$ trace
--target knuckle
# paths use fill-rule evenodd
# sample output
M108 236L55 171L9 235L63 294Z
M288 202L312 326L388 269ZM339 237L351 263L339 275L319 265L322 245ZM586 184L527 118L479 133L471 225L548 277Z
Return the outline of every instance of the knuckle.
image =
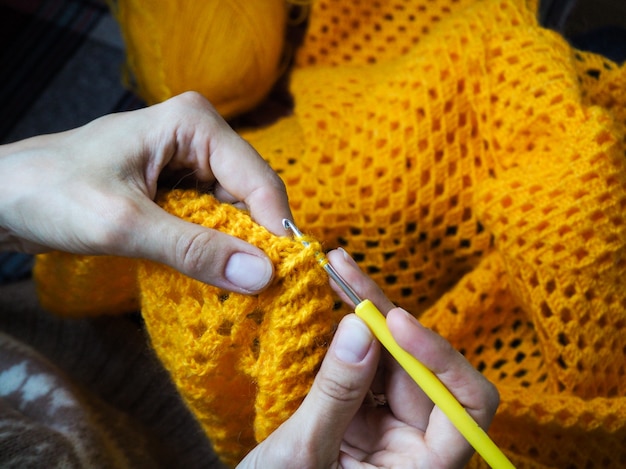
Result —
M201 94L195 91L187 91L170 99L164 103L167 107L168 124L173 121L185 122L187 127L190 123L201 124L200 128L204 128L209 133L225 124L217 111L210 101Z
M178 95L173 98L173 102L180 103L185 103L191 105L205 105L209 102L199 92L195 91L186 91Z
M256 190L252 192L248 198L254 197L256 204L261 207L266 207L270 206L276 202L276 200L287 199L287 191L285 183L277 174L272 171L268 173L266 184L259 186Z
M122 253L126 251L128 246L132 244L134 230L136 226L136 222L140 214L140 209L133 200L121 197L107 197L106 204L100 205L107 208L96 214L91 226L92 240L95 247L108 253Z
M219 263L216 266L216 260L214 254L214 250L210 248L211 243L214 238L213 232L208 231L199 231L181 236L177 241L176 246L176 261L182 271L191 276L197 276L202 273L206 273L208 265L213 270L220 269Z
M211 103L203 95L196 91L187 91L172 98L171 97L170 103L178 109L182 113L186 114L191 110L195 110L205 115L208 115L213 117L217 115L217 112Z
M321 394L328 399L342 403L350 403L362 398L363 393L361 389L360 382L356 379L345 373L338 370L335 370L320 377L318 384L318 388Z

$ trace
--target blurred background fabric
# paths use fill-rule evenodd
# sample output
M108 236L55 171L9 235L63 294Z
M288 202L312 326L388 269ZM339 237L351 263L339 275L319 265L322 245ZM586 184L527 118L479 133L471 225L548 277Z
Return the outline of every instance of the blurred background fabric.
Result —
M559 31L576 48L601 54L614 61L620 63L626 60L626 2L622 0L541 0L539 19L545 27Z
M105 3L97 0L0 0L0 103L2 115L0 122L0 142L5 143L44 133L57 132L81 125L106 113L134 109L143 104L124 88L120 78L124 60L124 49L119 30Z

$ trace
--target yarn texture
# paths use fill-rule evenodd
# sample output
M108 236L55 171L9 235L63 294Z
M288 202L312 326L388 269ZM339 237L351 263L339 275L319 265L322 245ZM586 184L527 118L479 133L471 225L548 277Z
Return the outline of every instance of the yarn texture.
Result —
M233 293L199 282L161 264L120 259L117 264L110 257L70 256L64 253L43 254L38 260L36 268L42 302L50 310L72 317L99 315L108 307L110 313L129 312L137 298L129 293L135 283L140 294L141 312L155 352L168 370L182 397L211 439L215 450L225 462L235 465L248 451L265 438L295 411L308 391L327 347L338 319L326 274L313 255L323 248L312 239L308 248L289 237L278 237L253 222L248 214L228 204L221 204L210 195L178 190L162 195L159 202L164 209L180 218L242 238L264 250L274 265L275 277L269 288L254 296ZM123 289L118 281L107 284L109 277L132 263L136 278ZM64 300L61 292L47 294L60 278L58 274L66 274L61 280L76 279ZM124 305L117 300L125 292L130 300ZM83 299L83 311L73 308ZM115 287L119 288L114 295L106 297ZM103 283L107 286L99 290L98 283Z
M298 51L289 89L296 100L293 114L268 127L240 132L280 174L287 186L296 221L302 230L324 243L324 248L345 247L393 300L450 341L480 371L498 387L502 401L489 433L518 468L624 467L626 459L626 68L602 57L573 49L561 36L537 25L536 2L521 0L384 0L377 2L316 1L311 7L307 33ZM213 403L227 382L250 379L234 365L232 374L202 381L198 365L209 356L190 352L198 340L186 325L186 338L166 338L174 314L159 316L146 313L158 301L185 316L198 302L181 280L171 281L142 263L138 288L130 283L125 290L130 298L140 292L152 339L183 395L206 429L212 412L222 412L210 432L223 431L218 441L238 441L233 422L242 406L257 406L252 395L229 400L204 413L201 402ZM259 342L279 347L294 333L313 341L314 323L327 321L318 334L324 338L333 321L326 287L309 288L322 274L290 240L269 237L263 246L267 252L287 254L285 269L303 277L268 291L261 301L278 305L286 295L297 295L299 307L309 304L325 313L301 319L307 328L284 329L259 326ZM229 299L213 311L215 323L244 321L250 310ZM89 303L95 293L70 291L71 295L41 296L47 306L62 312L65 304ZM230 334L226 345L216 339L215 348L232 352L232 364L250 351L250 339ZM38 259L37 272L50 272L49 263L62 263L67 274L63 284L73 283L73 258L53 254ZM202 212L197 193L178 193L176 206L163 205L181 217L185 207ZM290 363L310 380L323 348L303 362L309 349L305 347L300 358ZM278 391L273 402L295 401L278 373L267 378ZM200 218L217 216L227 207L208 205ZM42 293L58 279L37 275ZM479 456L472 457L469 468L486 467ZM242 239L256 239L255 231L242 230ZM227 449L230 463L244 454ZM188 360L185 370L175 369L177 360ZM290 263L303 254L302 269ZM81 277L105 272L81 272Z
M222 115L229 117L251 109L263 99L280 75L286 22L286 0L207 0L194 2L183 0L117 0L114 9L124 37L127 54L128 79L143 99L150 104L160 102L183 92L193 90L204 94Z
M211 438L215 449L225 461L234 464L259 441L264 439L295 411L306 394L329 342L334 324L333 303L326 275L313 256L313 250L322 248L316 242L307 248L290 238L275 236L253 222L248 215L228 205L221 205L210 196L189 192L173 191L161 201L164 209L188 221L204 225L247 240L265 251L275 265L275 280L269 288L255 296L233 294L191 279L171 269L152 263L141 263L138 276L141 293L142 314L154 348L173 378L183 397Z

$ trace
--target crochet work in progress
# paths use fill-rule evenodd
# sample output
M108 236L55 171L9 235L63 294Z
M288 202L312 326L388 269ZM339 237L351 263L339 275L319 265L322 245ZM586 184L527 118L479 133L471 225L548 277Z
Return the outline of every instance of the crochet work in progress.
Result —
M285 180L297 225L328 248L344 246L392 299L446 338L498 387L502 401L489 433L517 467L623 467L626 463L626 69L599 56L572 49L562 37L537 25L535 2L522 0L384 0L373 2L318 0L312 4L307 32L297 54L289 88L295 99L294 114L268 127L241 133ZM38 258L36 270L42 301L47 308L74 315L120 312L139 297L152 341L190 408L200 420L225 460L235 464L250 447L284 419L307 391L335 320L326 280L310 255L291 240L266 235L260 245L277 262L278 284L255 299L231 295L221 303L222 293L152 264L137 265L129 260L83 258L57 253ZM172 192L160 202L171 213L258 242L258 228L242 214L193 192ZM112 305L100 292L109 287L120 293ZM272 324L287 315L295 322L287 327ZM485 467L481 459L474 455L469 467ZM126 285L113 286L123 273L129 279ZM239 326L255 331L239 335Z
M290 238L275 236L252 221L248 214L227 204L221 204L211 196L190 191L171 191L158 200L164 209L186 220L245 239L263 250L274 264L275 278L271 286L257 296L236 294L199 282L161 265L147 262L135 264L133 260L82 256L71 258L59 253L41 256L36 267L42 293L54 283L68 279L69 271L74 269L79 279L72 285L66 302L52 304L62 300L57 293L43 301L51 310L62 313L60 306L66 305L72 316L95 315L107 309L112 313L124 312L114 295L107 304L107 296L78 288L97 288L98 282L108 283L106 277L134 271L141 296L141 312L154 349L170 373L183 398L211 439L216 451L224 461L234 465L259 441L264 439L295 411L308 391L331 338L333 328L337 320L327 276L314 257L311 250L321 250L319 243L312 242L308 248ZM132 282L121 291L133 293ZM79 311L79 298L84 301Z

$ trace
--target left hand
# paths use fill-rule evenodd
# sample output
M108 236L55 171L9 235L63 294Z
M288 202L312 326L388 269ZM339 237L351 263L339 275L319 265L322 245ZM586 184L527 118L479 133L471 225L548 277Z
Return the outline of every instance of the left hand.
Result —
M145 109L102 117L82 127L61 133L39 136L0 147L0 248L36 253L54 249L77 254L105 254L145 258L164 263L196 279L224 288L245 293L257 293L269 283L273 275L273 265L261 250L237 238L187 222L167 213L154 203L158 179L164 169L183 170L200 182L211 185L213 194L222 201L245 206L256 221L278 235L285 235L281 220L291 216L284 184L256 151L233 131L210 104L198 94L189 92Z

